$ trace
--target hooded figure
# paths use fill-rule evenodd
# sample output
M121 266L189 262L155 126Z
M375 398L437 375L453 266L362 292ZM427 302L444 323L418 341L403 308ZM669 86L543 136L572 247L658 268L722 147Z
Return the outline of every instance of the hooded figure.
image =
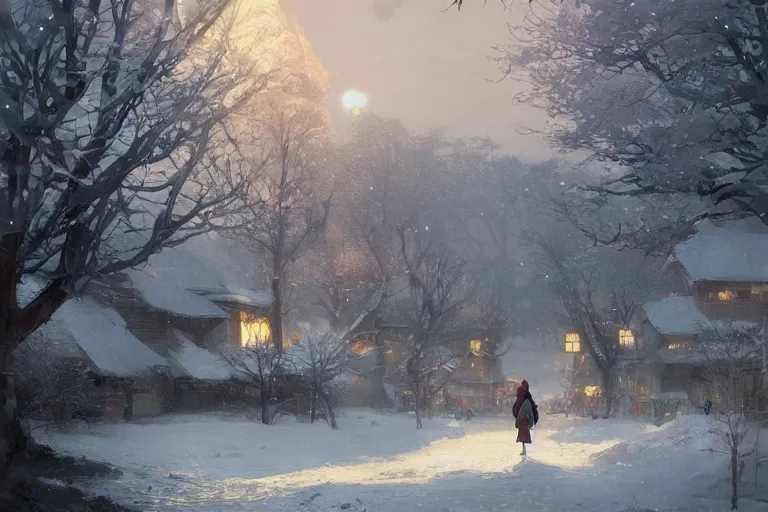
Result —
M513 414L517 408L515 416L516 420L515 425L518 430L517 441L523 445L521 455L526 456L526 445L531 443L530 427L534 425L533 407L531 402L527 397L527 390L523 384L517 390L517 399L513 410Z

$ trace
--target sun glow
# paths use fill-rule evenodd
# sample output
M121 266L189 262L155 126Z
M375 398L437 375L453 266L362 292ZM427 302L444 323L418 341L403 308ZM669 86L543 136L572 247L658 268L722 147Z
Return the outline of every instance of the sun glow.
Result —
M361 111L368 105L368 99L366 95L358 91L351 90L342 95L342 103L344 110L356 116L360 115Z

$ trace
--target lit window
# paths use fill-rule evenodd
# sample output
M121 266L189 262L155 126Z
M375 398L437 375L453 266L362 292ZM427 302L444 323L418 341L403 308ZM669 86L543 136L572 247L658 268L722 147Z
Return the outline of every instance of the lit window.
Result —
M724 290L717 293L717 300L721 302L731 302L737 298L737 294L730 290Z
M565 353L580 353L581 351L580 337L578 333L570 332L565 334Z
M483 344L482 340L471 340L470 343L470 350L473 354L478 355L480 355L483 351Z
M635 341L632 330L627 329L619 329L619 345L623 347L634 347Z
M686 343L671 343L666 347L670 350L686 350L690 349L690 345Z
M264 317L256 317L245 312L240 312L241 345L245 347L253 345L265 344L271 340L271 328L268 318Z
M588 385L584 387L584 392L585 396L592 398L596 397L600 395L600 386L594 385Z

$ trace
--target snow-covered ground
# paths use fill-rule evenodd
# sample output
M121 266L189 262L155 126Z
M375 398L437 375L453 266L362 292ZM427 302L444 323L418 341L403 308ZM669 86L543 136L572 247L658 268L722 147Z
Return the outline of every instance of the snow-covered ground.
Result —
M341 429L333 432L324 424L307 425L288 418L272 428L242 416L223 414L166 416L143 424L97 425L71 433L39 432L38 439L65 453L110 462L125 472L121 480L94 483L88 490L109 495L145 511L257 511L326 512L346 510L350 512L575 511L620 511L630 507L675 510L728 511L727 458L708 449L718 446L718 424L705 416L687 416L660 427L625 421L542 418L527 460L521 461L509 418L476 418L466 423L444 418L426 421L424 430L416 431L413 417L381 414L365 410L347 410L339 419ZM768 512L768 504L743 500L740 510Z

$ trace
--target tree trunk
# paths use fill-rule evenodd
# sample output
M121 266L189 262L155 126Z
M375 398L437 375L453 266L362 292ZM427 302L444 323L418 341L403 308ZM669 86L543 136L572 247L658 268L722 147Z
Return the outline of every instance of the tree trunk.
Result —
M384 377L386 373L386 360L384 352L384 345L381 337L376 331L373 335L373 343L376 350L376 367L371 375L372 407L376 408L387 407L389 400L384 389ZM374 319L373 328L375 332L378 327L378 320Z
M261 416L261 420L263 424L267 425L271 424L270 420L269 405L270 395L271 395L269 387L263 385L260 390Z
M731 484L732 489L731 496L731 510L738 510L738 491L739 469L738 445L732 440L733 446L731 446Z
M602 382L603 396L605 405L605 409L604 418L609 418L612 412L614 396L613 381L610 369L602 372Z
M416 421L416 426L417 430L423 428L422 419L422 409L421 411L422 404L420 386L417 384L414 388L413 392Z
M335 412L331 403L330 398L323 393L321 396L322 401L326 408L326 412L328 416L327 420L330 425L332 429L337 430L338 428L335 416Z
M312 389L310 392L310 423L315 423L317 416L318 398L318 394L316 389Z
M272 333L272 338L274 345L279 351L283 351L283 341L282 292L282 288L281 277L276 274L272 281L272 292L273 296L272 313L272 323L271 327Z
M13 462L23 456L27 446L28 440L23 428L17 411L13 378L9 366L10 358L4 350L0 355L0 482L5 477Z

